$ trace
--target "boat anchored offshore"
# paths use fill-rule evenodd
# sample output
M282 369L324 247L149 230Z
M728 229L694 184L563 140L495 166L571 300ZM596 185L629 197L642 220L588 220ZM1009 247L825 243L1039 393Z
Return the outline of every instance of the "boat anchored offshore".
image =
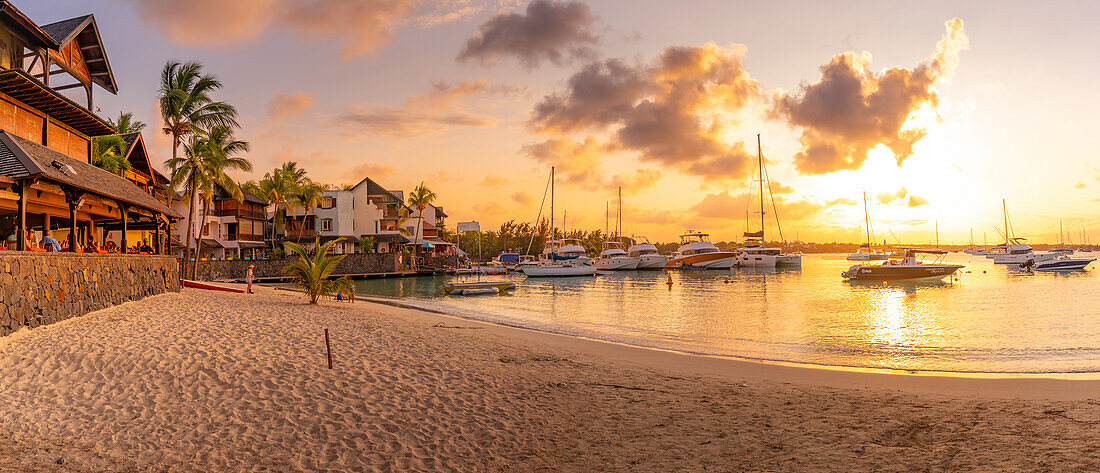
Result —
M635 241L627 250L628 257L639 259L637 269L660 269L666 267L669 261L669 257L659 253L655 245L651 244L645 237L638 237Z
M765 225L764 196L764 185L767 180L765 176L765 164L762 158L760 136L758 133L758 159L760 203L760 231L750 233L745 231L746 242L744 247L738 249L738 253L735 260L735 264L740 267L760 267L773 268L779 266L801 266L801 253L788 254L780 248L769 248L765 247L764 229ZM779 224L778 214L776 214L777 228ZM770 182L769 184L769 196L770 194ZM780 227L780 238L782 234Z
M537 265L522 265L518 268L528 277L549 277L590 276L596 274L596 267L591 264L591 260L586 256L584 248L577 239L549 240L540 257ZM551 205L551 218L550 235L555 236L554 217L554 170L552 166L550 175Z
M863 196L863 200L865 211L865 221L866 243L860 245L857 249L855 253L848 255L846 259L850 261L859 261L886 260L890 256L880 250L873 250L871 244L871 235L868 210L867 205L866 194L864 191Z
M911 280L939 280L952 274L965 266L961 265L942 263L938 261L933 263L924 263L917 259L917 254L928 254L941 255L940 260L947 252L943 250L927 250L911 247L896 247L905 251L905 255L902 260L889 260L877 265L853 265L848 270L841 273L844 278L850 280L890 281Z
M617 241L605 241L603 244L603 249L598 257L595 261L596 268L600 270L632 270L637 269L639 262L639 258L630 257L623 247L622 243Z
M668 262L669 267L708 269L730 269L736 257L736 252L720 251L709 239L709 234L689 230L681 236L681 244L676 253Z
M1097 259L1093 258L1075 258L1065 254L1051 260L1039 262L1033 260L1029 260L1019 266L1025 269L1029 269L1035 271L1071 271L1082 270L1091 263Z
M484 282L456 283L447 283L442 286L445 293L452 295L468 295L498 293L517 288L515 283L504 281L486 281Z

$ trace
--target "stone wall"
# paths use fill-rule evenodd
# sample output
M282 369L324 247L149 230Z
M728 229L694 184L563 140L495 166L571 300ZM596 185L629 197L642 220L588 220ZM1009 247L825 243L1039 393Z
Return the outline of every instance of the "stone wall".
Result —
M278 259L199 261L197 281L228 281L243 280L250 264L255 266L253 273L257 280L272 279L280 279L287 276L281 270L286 266L299 258L296 256ZM377 275L415 271L419 265L414 259L414 255L402 253L350 253L341 261L333 272L333 276L348 275ZM419 264L428 264L438 269L457 266L458 258L454 255L444 255L427 258L419 257Z
M178 261L171 256L100 254L50 253L3 251L0 255L0 336L9 334L24 326L35 327L56 322L119 304L166 292L179 292Z

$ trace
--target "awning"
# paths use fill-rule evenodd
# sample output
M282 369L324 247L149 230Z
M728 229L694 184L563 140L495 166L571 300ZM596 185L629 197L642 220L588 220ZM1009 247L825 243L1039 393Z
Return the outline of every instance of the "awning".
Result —
M224 248L224 246L216 240L208 238L203 238L201 241L203 246L206 247Z
M238 241L239 247L244 248L268 248L271 246L266 242L244 241Z
M385 234L367 235L375 237L375 243L401 243L410 242L409 238L408 238L400 234L395 233L391 234Z
M454 244L449 242L444 241L439 239L427 239L426 241L436 246L454 246Z

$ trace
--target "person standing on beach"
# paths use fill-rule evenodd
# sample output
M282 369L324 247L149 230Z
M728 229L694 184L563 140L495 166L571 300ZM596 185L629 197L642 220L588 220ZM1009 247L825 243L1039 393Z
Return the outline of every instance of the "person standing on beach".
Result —
M253 280L254 274L254 265L250 264L247 271L246 276L247 289L247 293L253 294L252 287Z

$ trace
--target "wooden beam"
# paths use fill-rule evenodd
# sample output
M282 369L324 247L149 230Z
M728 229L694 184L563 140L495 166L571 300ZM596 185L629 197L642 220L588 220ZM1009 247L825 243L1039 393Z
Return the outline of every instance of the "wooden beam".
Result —
M124 254L127 253L127 249L128 243L127 239L128 225L128 205L122 202L118 202L120 208L122 228L121 237L120 253Z
M18 214L18 225L16 249L20 251L26 251L26 217L27 195L27 188L26 181L22 181L19 187Z
M79 87L83 87L86 85L85 84L78 82L77 83L69 84L55 87L51 88L56 91L58 91Z

